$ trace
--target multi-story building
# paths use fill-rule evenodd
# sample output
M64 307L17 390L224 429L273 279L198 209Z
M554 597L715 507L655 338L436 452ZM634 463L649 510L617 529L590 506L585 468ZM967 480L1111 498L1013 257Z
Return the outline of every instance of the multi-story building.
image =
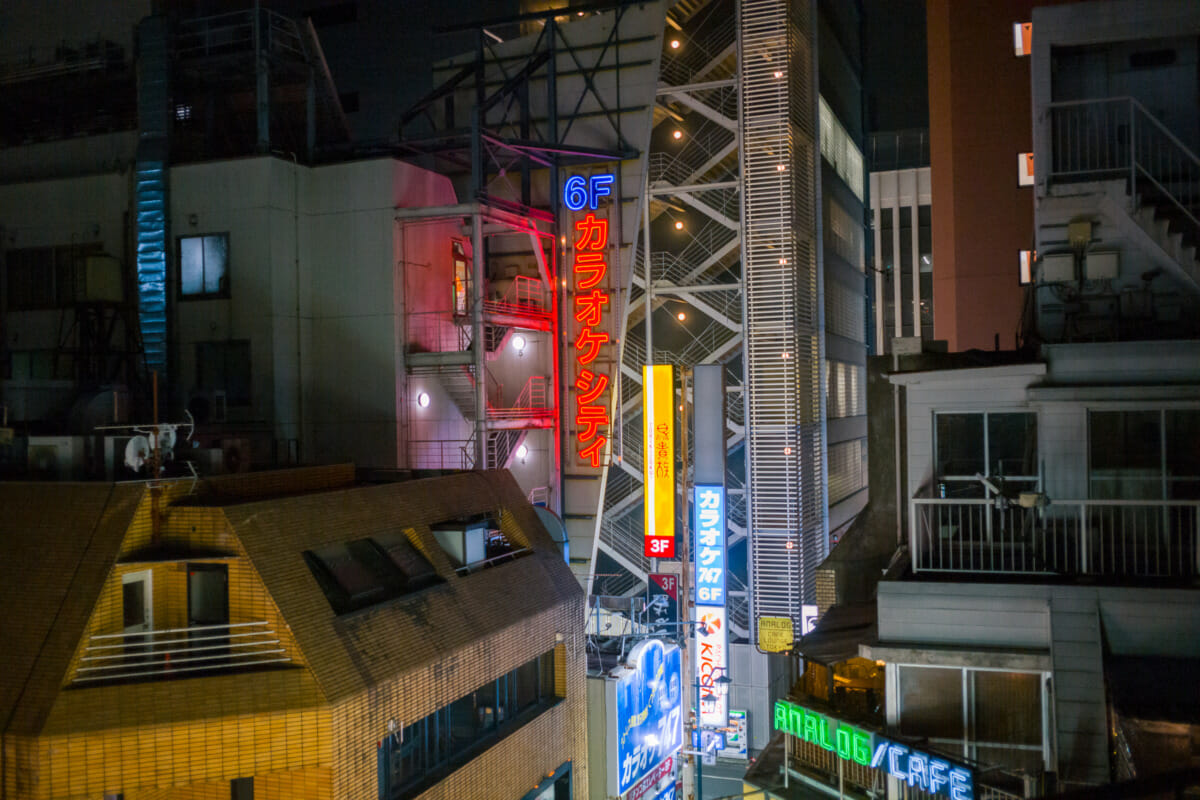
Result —
M1033 8L1028 53L1032 84L1035 255L1029 262L1030 300L1019 322L1037 347L1017 353L901 356L890 378L901 414L894 476L901 501L898 546L883 580L861 580L856 604L834 607L797 650L816 663L774 720L801 778L887 791L890 797L942 795L968 783L974 796L1026 797L1132 779L1149 779L1129 790L1150 791L1155 775L1195 764L1192 746L1200 720L1193 692L1159 676L1194 674L1200 659L1196 587L1200 497L1200 345L1196 338L1196 215L1189 186L1197 167L1194 119L1178 112L1194 93L1195 38L1200 22L1194 3L1097 2ZM1014 43L1011 20L989 32L1006 46L1023 45L1021 25ZM772 780L780 765L778 757L759 777ZM893 532L868 532L878 546Z
M582 592L518 485L502 472L483 472L397 483L362 483L348 465L143 484L3 483L5 520L0 538L8 625L3 674L4 798L247 798L566 797L587 795Z

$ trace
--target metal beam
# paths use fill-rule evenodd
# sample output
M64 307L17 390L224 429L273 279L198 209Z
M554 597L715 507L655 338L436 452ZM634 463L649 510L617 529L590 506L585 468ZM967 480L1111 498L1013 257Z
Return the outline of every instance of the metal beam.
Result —
M731 219L702 201L696 198L687 192L682 192L676 191L674 195L685 202L733 231L738 231L740 226L739 223Z
M657 90L657 95L671 95L680 92L686 92L707 90L716 88L735 87L735 81L733 78L673 86L660 86Z
M682 192L699 191L721 189L737 189L740 183L736 180L726 181L707 183L699 183L677 186L670 186L672 185L651 187L648 192L651 196L670 195Z

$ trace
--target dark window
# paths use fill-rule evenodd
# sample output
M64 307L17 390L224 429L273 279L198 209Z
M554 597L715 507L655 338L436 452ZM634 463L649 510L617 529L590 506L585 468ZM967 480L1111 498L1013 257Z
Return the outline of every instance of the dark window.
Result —
M359 93L356 91L341 93L338 96L339 102L344 113L353 113L359 111L360 106L359 99Z
M502 739L556 704L560 698L555 691L555 658L552 650L489 682L420 720L386 736L381 741L377 759L379 794L381 800L404 800L415 797ZM556 788L555 798L570 796L559 795Z
M1195 499L1200 496L1200 410L1190 409L1166 410L1092 411L1089 415L1090 497L1100 499Z
M85 286L85 257L102 253L102 244L95 242L47 247L15 249L6 251L4 260L7 286L6 308L12 311L67 307L82 299Z
M911 207L903 207L899 209L900 239L899 261L900 265L899 276L900 283L902 336L909 337L915 335L913 324L913 271L912 228L913 224Z
M402 533L380 535L375 538L328 545L305 552L304 557L334 610L339 614L365 607L425 588L440 581L431 565L407 540Z
M182 237L178 240L179 246L179 297L187 299L217 298L229 296L229 285L228 234L210 234L209 235Z
M1019 490L1032 489L1036 484L1039 466L1037 452L1037 419L1035 414L1022 412L1010 413L940 413L936 415L935 434L936 475L939 495L953 497L984 497L988 494L983 483L973 478L977 473Z
M254 781L253 777L234 778L231 782L231 800L253 800L254 796Z
M344 2L327 6L313 8L307 11L307 16L311 19L314 26L321 27L351 23L357 21L357 2Z
M223 391L228 406L249 406L251 401L250 380L250 342L245 340L224 341L196 343L196 389L202 392Z
M1176 51L1172 49L1162 49L1151 51L1140 51L1131 54L1129 58L1130 69L1150 69L1172 65L1176 63Z

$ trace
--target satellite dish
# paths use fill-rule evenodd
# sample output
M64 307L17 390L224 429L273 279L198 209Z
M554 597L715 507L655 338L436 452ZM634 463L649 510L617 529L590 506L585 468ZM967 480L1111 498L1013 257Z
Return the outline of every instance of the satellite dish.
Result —
M149 441L146 436L137 435L131 438L127 443L124 454L124 462L127 467L135 472L140 472L146 461L151 451L151 446Z

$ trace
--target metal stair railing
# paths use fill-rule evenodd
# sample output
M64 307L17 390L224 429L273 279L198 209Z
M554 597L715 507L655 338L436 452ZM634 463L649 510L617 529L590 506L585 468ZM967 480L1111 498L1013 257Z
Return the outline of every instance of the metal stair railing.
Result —
M663 180L675 186L686 182L694 173L731 143L735 137L734 132L718 124L713 120L701 117L702 123L692 126L676 152L670 153L659 151L649 154L648 169L649 180L652 186Z
M702 37L688 38L686 46L677 50L664 53L660 70L660 77L671 85L683 85L699 77L711 80L720 77L728 77L728 71L720 70L709 70L709 75L702 74L718 55L725 51L734 40L734 18L730 16L727 22L714 26L712 30Z
M1048 181L1057 182L1128 177L1130 197L1137 199L1142 194L1152 194L1163 199L1187 220L1194 232L1200 231L1200 159L1138 101L1130 96L1100 99L1051 103L1046 107L1050 128Z

